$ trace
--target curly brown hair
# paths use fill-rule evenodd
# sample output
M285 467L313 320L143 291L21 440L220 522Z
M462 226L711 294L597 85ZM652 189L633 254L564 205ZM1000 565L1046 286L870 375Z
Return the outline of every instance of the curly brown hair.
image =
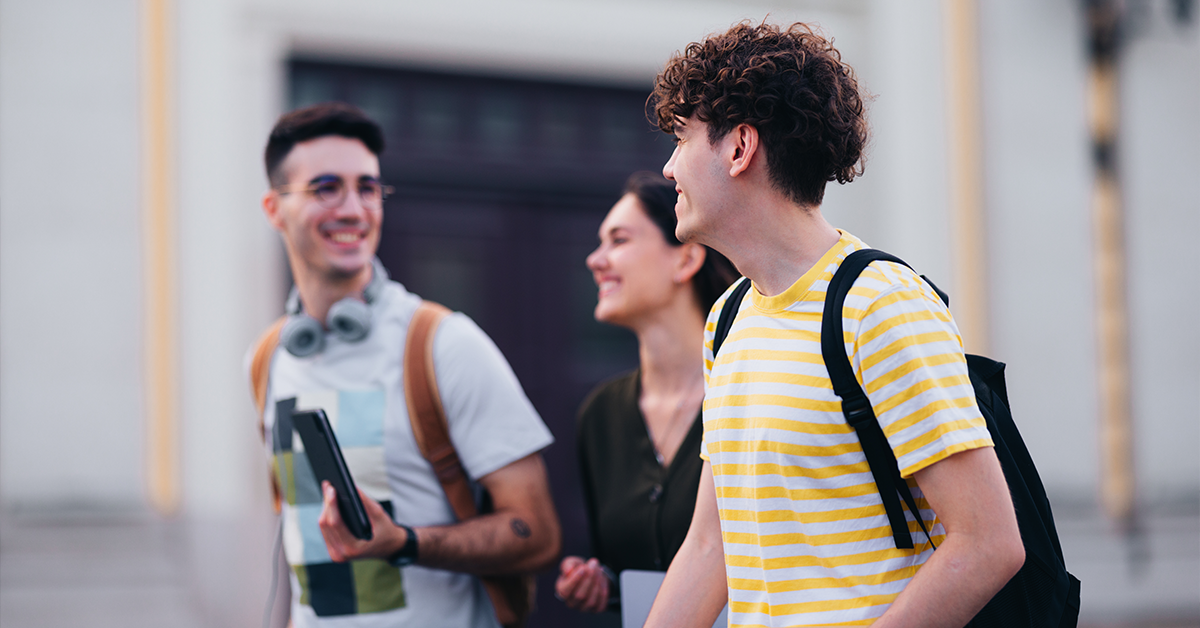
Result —
M756 128L766 152L770 179L795 202L815 206L821 203L827 182L847 183L862 173L862 158L867 138L864 104L853 70L845 63L830 41L802 22L783 29L776 25L743 22L722 33L688 45L682 53L677 53L657 78L651 100L660 130L673 134L676 120L695 117L708 125L708 140L714 144L735 127L744 123Z

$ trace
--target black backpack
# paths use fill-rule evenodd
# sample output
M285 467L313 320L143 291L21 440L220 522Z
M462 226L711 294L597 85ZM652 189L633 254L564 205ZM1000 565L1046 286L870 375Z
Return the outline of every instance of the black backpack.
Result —
M1078 622L1080 581L1067 571L1048 500L1038 473L1010 413L1004 377L1005 364L980 356L967 354L966 359L977 402L989 430L1011 494L1026 555L1024 566L969 623L967 628L1014 627L1074 628ZM832 278L825 298L821 334L822 353L836 394L841 398L843 415L856 432L884 504L897 548L912 549L913 545L901 504L902 499L913 514L919 512L909 487L901 477L893 451L888 444L867 397L856 378L845 352L841 311L853 283L871 261L884 260L908 266L904 261L879 250L863 249L848 255ZM720 312L713 342L714 359L730 328L751 281L743 279L733 290ZM922 276L948 306L948 296ZM929 535L920 516L915 517L924 531Z

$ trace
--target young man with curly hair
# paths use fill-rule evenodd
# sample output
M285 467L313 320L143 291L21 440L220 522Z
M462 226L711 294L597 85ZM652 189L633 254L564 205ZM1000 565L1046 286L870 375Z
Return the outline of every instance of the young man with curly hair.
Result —
M647 626L709 626L728 599L730 626L963 626L1023 565L1024 551L1006 484L968 378L961 340L951 315L930 286L904 265L874 261L855 282L843 314L847 354L920 508L932 540L910 519L914 549L897 549L881 499L854 430L846 422L821 355L820 334L825 289L844 257L866 244L825 221L820 209L826 182L847 183L860 174L866 135L863 101L853 72L829 41L802 23L786 27L744 24L685 48L658 77L654 94L658 124L679 142L663 173L677 183L678 238L707 245L725 254L752 283L717 357L712 354L713 329L729 292L714 305L706 332L703 473L692 525L661 589Z

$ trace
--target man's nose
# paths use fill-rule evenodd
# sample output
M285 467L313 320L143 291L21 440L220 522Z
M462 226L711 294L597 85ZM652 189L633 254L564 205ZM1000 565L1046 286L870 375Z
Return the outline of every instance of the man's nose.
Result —
M344 217L356 217L364 215L366 210L359 192L352 188L347 190L343 200L335 209L336 214L339 218Z
M664 177L674 182L674 177L673 175L675 162L680 148L677 146L673 151L671 156L664 166L662 172Z

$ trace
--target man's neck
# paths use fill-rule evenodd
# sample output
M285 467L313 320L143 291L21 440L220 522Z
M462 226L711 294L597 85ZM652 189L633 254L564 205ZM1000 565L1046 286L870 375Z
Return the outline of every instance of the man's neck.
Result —
M718 247L755 286L763 296L773 296L783 292L815 265L840 238L840 233L823 218L819 206L807 207L796 204L778 194L770 193L748 200L742 211L742 217L721 234Z
M299 291L305 313L324 324L329 311L333 304L348 296L361 295L372 278L372 268L369 264L356 274L348 276L324 275L293 262L292 267L294 280Z

